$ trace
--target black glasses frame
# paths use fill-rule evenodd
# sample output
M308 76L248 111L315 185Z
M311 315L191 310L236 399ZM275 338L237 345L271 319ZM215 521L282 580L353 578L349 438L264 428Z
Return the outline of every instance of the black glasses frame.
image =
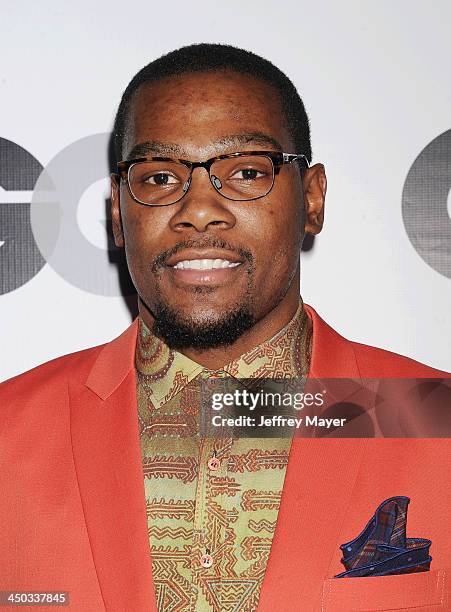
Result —
M216 191L226 199L233 201L250 201L259 199L268 195L274 186L275 176L279 174L281 167L285 164L290 164L296 161L302 162L305 170L309 168L309 162L307 158L304 154L295 154L271 151L246 151L216 156L202 162L194 162L189 160L156 156L148 156L117 162L117 168L119 177L126 182L130 196L138 203L147 206L166 206L174 204L180 201L187 193L191 184L193 170L200 167L206 169L209 175L212 184ZM238 200L225 196L216 185L214 179L216 178L210 174L211 166L217 161L230 158L234 158L242 156L263 156L267 157L272 161L273 173L271 188L264 194L247 200ZM190 171L189 176L185 184L182 195L176 200L168 204L151 204L141 201L134 195L130 186L129 176L131 168L135 165L146 161L175 162L185 165Z

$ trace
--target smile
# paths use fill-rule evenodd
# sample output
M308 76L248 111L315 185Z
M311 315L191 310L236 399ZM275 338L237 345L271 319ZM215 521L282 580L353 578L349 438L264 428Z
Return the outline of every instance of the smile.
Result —
M218 269L233 268L239 266L241 262L232 262L228 260L224 259L193 259L191 260L183 260L172 266L174 269L195 270L207 270Z

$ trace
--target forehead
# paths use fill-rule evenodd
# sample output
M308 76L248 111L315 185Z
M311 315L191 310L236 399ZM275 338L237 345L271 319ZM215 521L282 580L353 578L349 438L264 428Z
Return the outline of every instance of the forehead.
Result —
M154 141L176 145L179 152L193 159L229 152L233 145L227 146L227 137L232 135L261 133L279 142L285 151L291 151L294 145L287 129L279 94L272 86L253 77L232 72L183 74L139 87L132 100L129 111L123 152L126 156L133 148L143 142ZM255 147L251 141L246 148L274 148L274 146Z

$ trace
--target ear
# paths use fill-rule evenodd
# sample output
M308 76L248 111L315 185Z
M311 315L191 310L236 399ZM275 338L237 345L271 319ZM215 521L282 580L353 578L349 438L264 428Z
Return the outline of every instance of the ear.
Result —
M120 207L120 178L117 174L113 173L110 175L111 183L111 210L112 226L115 245L118 247L124 247L124 238L122 226Z
M323 164L315 164L306 170L303 181L305 209L306 211L305 232L316 235L321 231L324 219L324 211L325 197L327 189L327 180Z

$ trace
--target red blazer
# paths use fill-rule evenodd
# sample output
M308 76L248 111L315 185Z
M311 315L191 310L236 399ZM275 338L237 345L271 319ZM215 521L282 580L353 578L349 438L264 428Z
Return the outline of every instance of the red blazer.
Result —
M104 610L156 611L151 567L136 407L134 357L137 328L136 320L120 337L106 344L54 360L0 385L0 590L62 590L70 592L70 609L93 612ZM276 530L260 598L259 612L378 610L451 610L450 439L293 439ZM393 576L333 579L342 570L340 545L358 535L383 499L402 494L411 498L406 535L431 539L431 571ZM311 377L436 377L443 374L402 356L345 340L325 323L311 307L306 307L314 323Z

